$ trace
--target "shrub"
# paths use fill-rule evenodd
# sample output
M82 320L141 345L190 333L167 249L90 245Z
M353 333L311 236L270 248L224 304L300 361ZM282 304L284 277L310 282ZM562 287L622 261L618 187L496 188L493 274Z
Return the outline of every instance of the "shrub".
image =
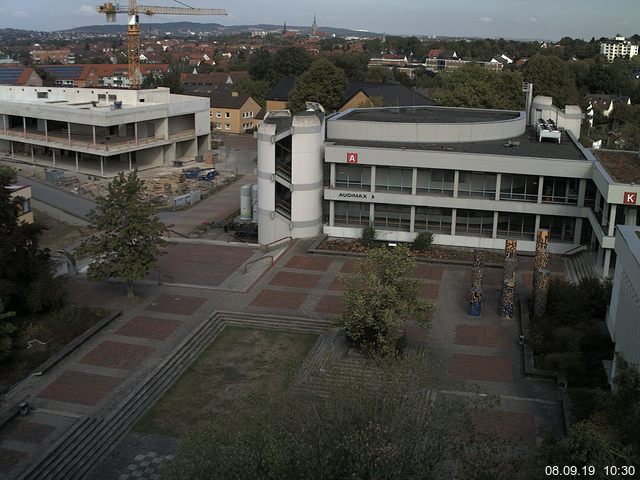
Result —
M416 237L412 245L412 250L420 252L427 252L431 248L434 238L433 233L429 232L420 232Z
M377 234L376 228L372 225L368 225L362 229L362 232L360 242L363 245L367 247L371 247L375 246Z

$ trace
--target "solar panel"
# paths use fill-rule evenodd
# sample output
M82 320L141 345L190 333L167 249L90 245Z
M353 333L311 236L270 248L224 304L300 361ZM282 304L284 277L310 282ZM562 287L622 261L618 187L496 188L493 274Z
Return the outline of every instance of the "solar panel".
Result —
M0 84L7 85L14 85L22 73L23 68L0 68Z
M39 67L39 68L60 80L73 80L79 78L84 68L84 65L44 65Z

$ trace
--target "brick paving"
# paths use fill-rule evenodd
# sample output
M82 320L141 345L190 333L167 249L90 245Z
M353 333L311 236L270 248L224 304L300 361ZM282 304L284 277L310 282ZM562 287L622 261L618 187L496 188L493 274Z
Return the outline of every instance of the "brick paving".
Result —
M439 292L440 284L430 284L426 283L422 286L421 293L421 297L428 299L433 300L437 299Z
M328 288L331 291L339 292L343 292L345 291L344 282L337 277L331 282L331 283Z
M38 395L38 397L65 402L76 403L84 405L95 406L102 400L121 382L120 378L71 370L67 370L42 391Z
M512 345L514 340L508 330L502 326L490 325L475 325L457 324L455 332L455 344L459 345L463 345L498 348L506 348Z
M7 429L3 433L9 438L23 442L38 444L45 440L56 428L54 426L31 421L25 421L21 422L14 422L10 423Z
M493 434L504 439L522 439L530 443L535 442L536 426L535 416L529 413L500 411L480 411L473 417L473 421L479 429Z
M328 257L296 255L285 265L286 268L299 269L311 270L320 271L326 271L331 264L333 260Z
M315 311L319 312L340 315L344 310L344 306L343 301L341 296L330 295L326 295L321 297L316 307L315 306Z
M425 280L434 280L441 281L444 270L442 266L432 264L424 263L417 263L415 271L416 276Z
M171 281L171 283L179 283L212 286L219 286L235 271L251 257L257 249L253 248L234 246L182 243L169 245L166 254L159 257L157 272L152 273L148 278L157 280L159 272L162 276L162 281Z
M355 269L356 261L353 259L349 259L344 262L344 263L340 270L341 273L350 273L348 274L356 273L356 267Z
M169 319L165 319L143 316L135 316L116 331L115 334L123 336L142 338L157 340L164 340L171 336L182 323L180 321Z
M104 341L80 360L81 363L116 369L132 369L139 365L153 351L152 347L112 341Z
M454 378L461 380L468 380L498 382L511 382L513 379L513 368L511 358L502 356L472 355L468 354L454 353L452 357L451 373Z
M305 289L314 288L322 277L318 275L307 273L298 273L282 271L276 274L271 281L269 285L292 287Z
M183 315L193 315L207 300L207 298L201 297L196 297L181 295L161 294L147 306L145 310L154 311L165 313Z
M483 285L501 286L503 281L503 271L500 269L488 268L483 270L483 274L482 281ZM472 273L470 268L465 271L465 276L464 278L465 282L471 283L471 279Z
M0 448L0 473L8 472L24 459L28 455L24 452L5 448Z
M307 296L307 293L265 289L263 289L255 298L251 303L250 306L255 307L264 307L276 309L296 310L300 308Z

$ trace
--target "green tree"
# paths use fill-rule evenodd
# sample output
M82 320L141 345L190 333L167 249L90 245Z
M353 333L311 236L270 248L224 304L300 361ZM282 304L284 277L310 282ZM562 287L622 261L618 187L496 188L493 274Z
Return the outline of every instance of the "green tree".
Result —
M256 81L265 81L272 83L275 78L275 73L273 65L273 58L271 53L267 50L263 49L259 49L250 56L248 66L248 71L252 79Z
M376 66L374 67L368 68L364 76L364 80L367 82L376 83L393 83L393 74L391 70L385 67L380 67Z
M504 109L509 110L520 110L524 108L524 97L522 91L522 76L516 72L506 71L496 72L490 71L478 65L470 65L459 69L447 70L439 74L441 87L439 95L439 100L442 105L457 107Z
M264 80L257 80L245 79L247 80L242 80L237 84L238 90L242 93L248 94L262 107L264 107L266 102L266 97L270 90L270 85L268 81Z
M360 479L377 480L396 479L475 480L486 479L499 480L516 478L518 467L522 462L513 446L479 430L473 420L479 411L490 412L488 404L481 401L433 401L429 393L434 386L434 374L425 367L426 361L423 356L406 360L386 361L377 367L368 365L365 381L355 378L333 386L325 397L317 397L292 389L283 394L260 393L235 406L234 415L220 415L180 443L176 459L165 471L167 480L197 480L220 479L249 480L303 479Z
M369 56L365 53L345 53L338 55L333 55L329 58L336 66L344 71L349 81L364 81L367 75Z
M16 171L0 165L0 299L8 311L15 311L18 316L42 312L60 305L63 300L62 289L58 282L53 278L49 250L39 248L39 239L44 227L36 223L20 223L19 218L24 200L20 197L12 198L9 186L16 182Z
M13 335L17 329L16 325L9 319L15 317L15 312L4 312L4 308L0 300L0 361L9 356L10 356L13 350Z
M154 214L154 207L145 195L144 181L138 178L136 170L126 176L121 171L108 186L107 196L97 198L97 207L89 213L88 217L97 232L85 239L81 245L80 252L94 257L89 265L88 274L91 279L119 278L127 282L127 293L129 297L134 297L133 282L146 276L155 268L158 255L162 253L162 247L166 245L161 236L166 227Z
M434 307L432 303L420 299L421 279L409 277L415 267L415 258L407 246L401 245L394 248L378 248L370 250L365 258L356 263L356 275L349 277L342 277L346 290L344 298L345 311L338 320L348 339L358 346L366 355L381 356L396 355L399 344L404 335L404 328L406 320L412 320L423 326L429 325L429 313Z
M553 97L554 104L560 107L563 107L568 104L581 104L581 99L574 80L571 76L567 65L559 58L555 56L543 55L536 55L529 60L523 68L523 76L525 80L533 83L534 95L540 95Z
M310 68L299 77L289 95L289 108L294 112L298 112L305 109L305 102L309 101L318 102L329 112L336 110L343 101L343 97L347 84L347 79L344 72L326 59L319 59L312 64Z
M273 56L273 70L277 76L276 80L283 77L291 75L296 76L300 75L308 69L312 63L312 59L305 49L300 47L292 46L278 50Z

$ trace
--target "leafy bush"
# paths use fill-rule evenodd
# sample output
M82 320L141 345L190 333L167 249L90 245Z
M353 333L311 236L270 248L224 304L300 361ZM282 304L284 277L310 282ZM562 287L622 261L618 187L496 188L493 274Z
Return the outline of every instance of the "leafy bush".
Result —
M368 225L362 229L362 232L360 242L363 245L367 247L371 247L375 246L376 242L377 232L373 225Z
M431 248L434 238L433 233L424 231L426 232L420 232L416 237L412 245L412 250L420 252L427 252Z

